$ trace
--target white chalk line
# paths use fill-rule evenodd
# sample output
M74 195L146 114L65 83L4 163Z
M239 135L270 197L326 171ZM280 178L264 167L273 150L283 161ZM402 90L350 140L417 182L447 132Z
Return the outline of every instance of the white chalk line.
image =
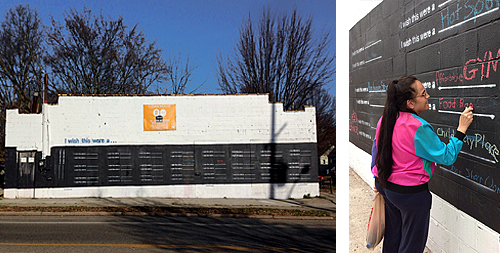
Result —
M440 8L450 2L454 1L456 0L449 0L445 2L437 6Z
M496 161L488 159L475 155L462 151L459 152L476 158L492 163L496 163Z
M495 117L495 115L491 114L483 114L473 113L474 116L487 117L492 118L490 119L494 119ZM455 114L459 114L459 115L463 112L452 111L438 110L439 113L444 113Z
M382 56L378 56L380 57L377 57L368 61L365 61L364 65L365 64L366 64L372 61L377 60L381 58L382 58Z
M381 40L379 40L365 47L365 49L366 49L377 44L381 42Z
M484 85L479 85L461 86L449 86L445 87L439 86L438 88L439 90L446 89L460 89L477 88L491 88L496 87L496 84L488 84Z
M471 20L476 19L482 16L486 15L495 11L499 9L499 7L497 7L491 10L481 14L477 16L475 16L461 22L447 28L441 30L437 33L440 33L444 31L448 30L461 25Z

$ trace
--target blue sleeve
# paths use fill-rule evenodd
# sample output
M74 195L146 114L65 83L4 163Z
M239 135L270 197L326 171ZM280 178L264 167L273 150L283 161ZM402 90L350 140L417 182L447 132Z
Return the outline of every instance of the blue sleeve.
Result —
M372 155L371 170L375 166L375 162L377 154L376 137L375 138L373 142L371 151Z
M440 164L449 165L453 164L456 160L459 153L462 147L463 143L462 141L455 137L451 137L448 144L443 143L439 138L431 125L427 123L428 124L424 124L418 128L415 134L415 155L423 158L429 161L434 162Z

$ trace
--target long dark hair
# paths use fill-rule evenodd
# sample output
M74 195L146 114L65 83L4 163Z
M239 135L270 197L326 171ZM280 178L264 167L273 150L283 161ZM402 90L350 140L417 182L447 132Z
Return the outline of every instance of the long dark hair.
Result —
M390 82L387 91L387 97L380 127L377 138L377 151L376 162L379 181L385 188L387 185L388 179L392 173L393 160L392 157L392 140L394 127L400 111L416 113L407 107L407 100L415 98L416 91L411 85L418 79L413 76L406 75Z

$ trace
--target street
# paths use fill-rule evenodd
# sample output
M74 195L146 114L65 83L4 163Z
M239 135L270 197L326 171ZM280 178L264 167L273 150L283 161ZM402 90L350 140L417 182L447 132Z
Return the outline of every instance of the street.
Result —
M153 252L288 252L335 252L335 220L262 219L245 219L184 217L120 216L46 216L1 216L0 221L0 252Z

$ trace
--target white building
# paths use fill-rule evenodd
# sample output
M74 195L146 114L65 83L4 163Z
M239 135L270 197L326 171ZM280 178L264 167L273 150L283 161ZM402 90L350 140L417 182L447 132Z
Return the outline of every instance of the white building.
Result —
M301 198L306 194L319 195L317 167L315 107L309 107L302 111L284 112L281 103L268 103L268 95L184 95L180 96L61 96L55 105L44 104L42 114L19 114L17 110L7 110L6 135L6 169L4 198L115 197L252 198Z

